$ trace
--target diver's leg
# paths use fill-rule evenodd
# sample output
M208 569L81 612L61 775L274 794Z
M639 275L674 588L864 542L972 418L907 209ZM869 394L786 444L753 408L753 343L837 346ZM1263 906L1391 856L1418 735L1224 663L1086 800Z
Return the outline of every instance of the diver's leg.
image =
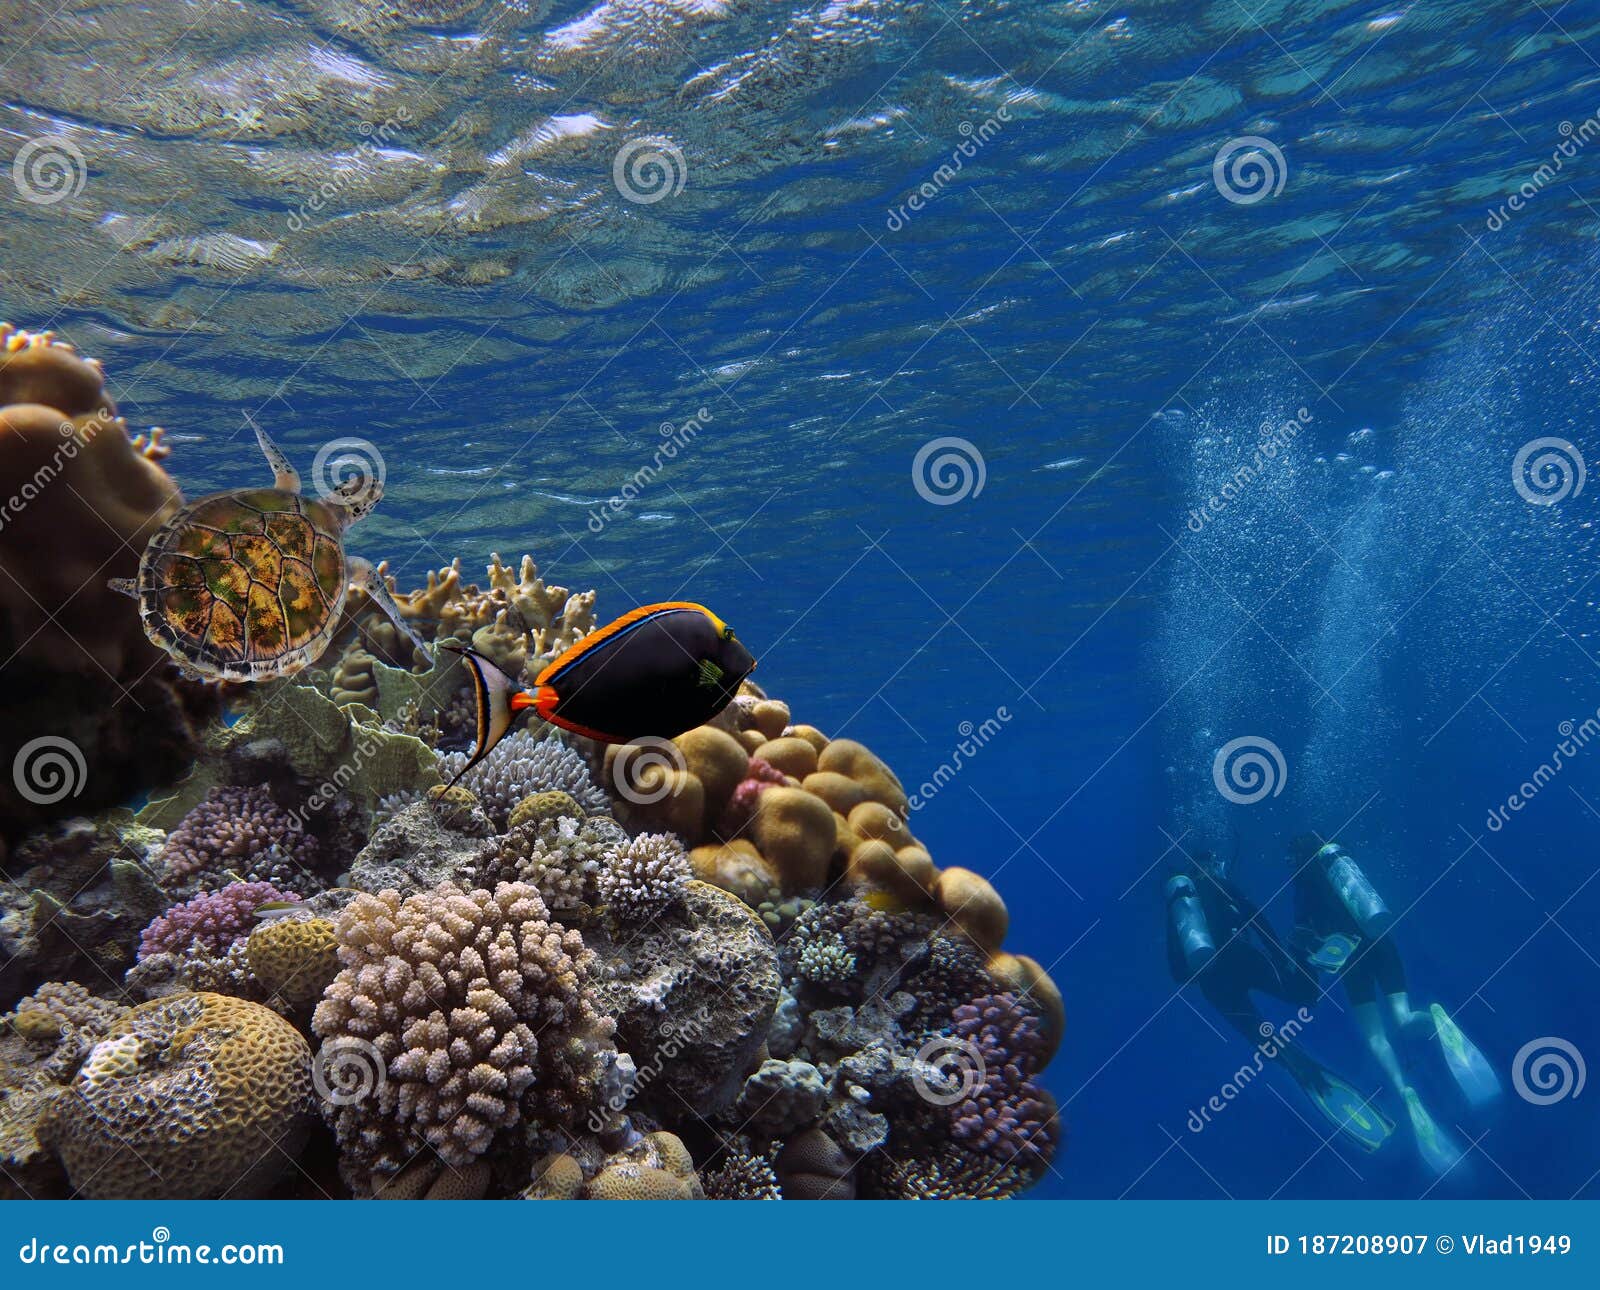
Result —
M1405 1076L1384 1025L1382 1014L1375 1000L1354 1001L1352 1009L1356 1023L1361 1031L1369 1049L1395 1091L1400 1093L1409 1083Z

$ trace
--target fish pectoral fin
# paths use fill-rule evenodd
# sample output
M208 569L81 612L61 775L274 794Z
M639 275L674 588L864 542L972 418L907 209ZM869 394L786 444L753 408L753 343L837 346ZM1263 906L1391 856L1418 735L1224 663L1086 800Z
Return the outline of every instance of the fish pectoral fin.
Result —
M696 686L709 689L720 689L725 674L722 668L714 662L708 659L704 659L699 662Z

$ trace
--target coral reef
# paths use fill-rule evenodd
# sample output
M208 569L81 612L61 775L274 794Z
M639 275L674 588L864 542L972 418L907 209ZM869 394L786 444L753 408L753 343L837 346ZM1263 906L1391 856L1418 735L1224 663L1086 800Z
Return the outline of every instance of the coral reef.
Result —
M1008 992L984 997L956 1008L952 1016L952 1033L977 1059L977 1076L966 1096L951 1105L952 1136L957 1143L1007 1165L1016 1162L1024 1166L1047 1161L1055 1146L1055 1108L1050 1097L1034 1080L1047 1055L1048 1046L1037 1014L1021 1005L1017 997Z
M551 818L529 819L483 845L472 868L476 880L486 885L501 882L524 882L535 886L551 909L564 913L577 911L598 901L598 881L614 856L628 841L626 833L608 816L585 818L560 814Z
M349 883L364 891L396 890L406 895L476 871L478 858L494 829L480 811L440 811L425 800L404 807L376 829L366 847L355 857L350 870Z
M477 796L493 819L503 824L512 810L531 794L560 791L573 798L586 813L607 813L611 802L592 782L584 757L545 731L524 730L507 735L481 762L461 777L459 783ZM440 755L439 770L444 779L453 781L468 761L468 753L460 752Z
M213 892L203 893L170 908L151 922L141 934L138 956L141 960L158 953L181 955L194 946L215 953L226 951L236 940L247 935L255 926L254 911L267 902L300 900L296 894L284 892L266 882L233 882Z
M295 916L275 919L251 931L246 944L246 957L250 971L267 995L281 1000L293 1011L306 1012L318 1001L338 972L337 941L334 923L328 918Z
M284 1019L257 1004L216 994L196 993L141 1004L123 1016L89 1052L67 1092L57 1094L39 1128L40 1140L56 1151L76 1192L91 1198L208 1198L261 1195L292 1165L312 1120L311 1052L304 1038Z
M284 891L314 891L319 885L315 873L319 858L318 839L305 831L300 820L281 807L265 789L252 787L213 787L183 818L167 838L159 856L163 865L162 886L175 893L206 892L237 881L272 884Z
M672 834L641 834L624 843L609 854L597 878L598 895L611 915L624 922L641 922L656 918L683 902L691 874L689 860L681 842Z
M312 1028L334 1060L341 1045L363 1052L378 1064L355 1096L340 1097L327 1106L342 1152L341 1166L359 1189L376 1175L395 1173L420 1150L430 1147L447 1165L467 1165L485 1154L498 1133L526 1119L546 1124L570 1122L592 1102L600 1071L599 1052L610 1045L613 1023L595 1007L587 988L598 963L578 934L552 922L536 890L525 884L500 884L493 893L445 884L403 899L395 890L359 896L337 917L336 929L341 970L316 1008Z
M13 838L42 822L109 807L179 774L198 746L200 727L216 712L215 693L181 680L145 637L136 612L107 586L107 578L134 576L145 542L179 505L178 488L159 463L162 450L133 440L108 393L100 366L48 332L35 335L0 322L0 498L6 500L0 536L0 700L7 717L0 735L0 764L27 772L0 777L0 837Z

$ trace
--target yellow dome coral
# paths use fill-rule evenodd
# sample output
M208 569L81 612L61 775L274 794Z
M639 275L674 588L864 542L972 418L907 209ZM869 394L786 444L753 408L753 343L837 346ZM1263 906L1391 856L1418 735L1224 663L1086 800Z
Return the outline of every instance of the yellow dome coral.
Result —
M286 1020L259 1004L211 993L190 993L154 1000L131 1010L90 1054L72 1088L57 1098L42 1128L42 1138L56 1151L78 1193L91 1198L216 1198L261 1195L290 1166L312 1121L311 1052L305 1040Z
M324 918L285 918L271 921L255 929L247 939L246 956L251 972L270 995L280 998L294 1010L303 1011L315 1004L338 971L335 930L331 920Z
M837 835L833 812L821 799L801 788L775 785L763 792L751 829L756 847L776 870L786 892L821 888L826 882Z

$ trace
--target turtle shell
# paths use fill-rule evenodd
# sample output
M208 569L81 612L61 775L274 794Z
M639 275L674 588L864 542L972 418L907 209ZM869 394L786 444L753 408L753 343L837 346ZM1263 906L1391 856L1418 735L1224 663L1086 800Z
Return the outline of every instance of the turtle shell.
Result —
M152 537L141 562L138 586L141 614L147 632L183 666L205 677L255 681L296 672L325 652L347 593L348 573L343 547L341 517L324 502L280 489L268 488L215 493L184 508Z

